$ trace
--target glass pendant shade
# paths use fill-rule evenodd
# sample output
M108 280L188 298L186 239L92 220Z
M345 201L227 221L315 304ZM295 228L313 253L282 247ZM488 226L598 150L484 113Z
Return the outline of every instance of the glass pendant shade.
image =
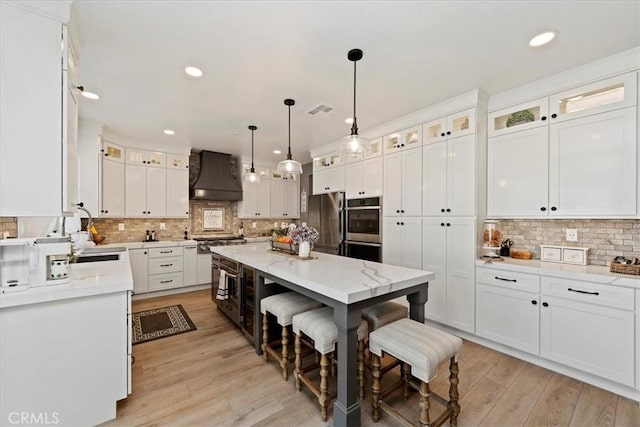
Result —
M353 116L353 121L351 129L351 134L343 139L341 143L341 148L347 157L352 157L361 158L371 153L371 145L368 138L358 135L358 130L356 114L356 62L363 58L363 52L359 49L353 49L348 52L348 59L354 63L354 78L353 107L354 111Z
M251 167L249 173L245 174L244 178L244 182L247 183L257 184L262 182L262 177L260 174L256 174L254 166L254 142L253 135L255 130L257 130L257 126L251 125L247 128L251 131L252 138L251 136L252 146L251 147L252 153Z
M288 152L286 160L280 161L277 166L277 171L281 172L284 174L290 174L299 175L303 172L301 163L296 161L292 159L291 148L291 127L290 125L291 121L291 117L290 112L291 106L295 104L295 101L292 99L285 99L284 104L288 106L289 113L288 114L288 133L289 137L288 142Z

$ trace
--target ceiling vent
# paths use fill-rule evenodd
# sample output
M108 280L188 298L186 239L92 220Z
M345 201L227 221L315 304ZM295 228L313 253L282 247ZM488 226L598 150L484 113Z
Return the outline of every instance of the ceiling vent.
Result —
M334 108L321 104L320 104L307 111L307 113L311 115L315 115L318 113L327 113L331 112Z

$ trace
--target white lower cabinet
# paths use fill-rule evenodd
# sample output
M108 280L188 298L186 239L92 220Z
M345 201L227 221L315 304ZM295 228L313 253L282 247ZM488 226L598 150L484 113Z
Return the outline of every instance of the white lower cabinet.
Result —
M383 222L383 231L382 254L383 262L389 264L398 265L410 268L421 269L422 261L421 252L422 254L421 234L422 223L420 218L396 217L384 217Z
M633 289L602 285L594 283L555 278L543 277L541 281L540 335L541 339L540 356L631 387L635 386L635 357L634 294Z
M130 249L129 254L132 273L134 290L135 293L141 293L148 292L149 288L148 279L148 253L147 249Z
M183 282L184 286L191 286L197 284L197 245L191 245L189 246L184 246L183 257Z
M205 253L203 254L197 254L197 284L207 284L211 283L212 279L212 253Z
M436 273L436 280L429 283L429 298L425 306L425 317L467 332L473 333L475 329L475 255L476 247L475 218L443 217L437 218L422 218L421 244L422 248L422 269Z
M476 272L477 281L476 290L476 335L535 355L539 355L539 312L540 308L539 299L539 277L527 274L508 272L486 268L478 268Z

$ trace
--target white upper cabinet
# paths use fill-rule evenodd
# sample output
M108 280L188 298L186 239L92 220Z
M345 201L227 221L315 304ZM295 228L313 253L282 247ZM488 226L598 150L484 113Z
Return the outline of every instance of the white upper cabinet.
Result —
M166 165L167 169L174 169L179 170L188 171L189 167L189 156L173 154L166 154Z
M630 73L589 84L489 114L488 169L487 215L493 217L637 217L638 166L637 129L637 73Z
M403 150L407 150L416 147L422 146L422 128L418 126L398 132L383 137L383 154L387 154Z
M488 142L488 204L487 209L489 217L523 217L548 216L548 132L546 127L539 127L519 132L490 138Z
M166 213L167 217L174 217L189 218L189 173L187 169L169 168L166 171Z
M271 199L270 192L270 174L268 169L256 166L255 170L258 175L262 177L262 181L253 183L249 182L243 182L243 199L238 204L238 218L269 218L270 214L270 203ZM250 171L250 165L243 165L245 175Z
M119 146L105 141L103 144L101 164L102 172L100 180L100 211L99 216L110 217L121 217L125 216L125 182L124 147Z
M63 198L62 203L64 212L72 213L77 211L77 204L82 201L79 198L78 143L78 98L79 94L77 77L77 61L75 52L69 39L66 25L63 29L63 38L67 40L66 56L67 62L63 61L63 68L67 68L63 71L63 117L62 158L63 165L62 168L63 173L62 194Z
M167 200L166 187L166 169L154 167L131 164L127 164L125 170L125 212L126 216L140 217L144 216L161 217L166 216L166 204Z
M381 156L383 148L383 138L377 138L369 141L371 146L370 152L366 153L352 154L346 152L345 158L346 156L346 162L349 163L356 162L365 159Z
M349 199L382 196L383 190L383 161L382 157L376 157L361 161L346 164L346 172L345 183L346 191L346 197Z
M552 124L549 137L549 203L551 216L581 216L586 214L593 216L627 215L633 217L636 213L636 197L637 191L636 166L637 162L636 113L635 107L627 108Z
M453 138L465 135L474 134L476 130L476 109L472 108L423 124L422 129L423 141L425 145L442 141L448 138Z
M67 96L67 87L63 87L63 58L66 40L62 38L64 25L60 22L19 8L5 2L0 2L0 89L2 105L0 109L0 210L0 216L60 216L67 206L63 205L63 180L66 175L63 169L63 128L73 128L75 124L66 122L67 118L72 121L74 117L67 117L62 98ZM74 153L68 152L65 158L66 166L72 167ZM69 194L67 205L74 204L73 196ZM73 178L67 175L67 183L73 185Z
M340 166L329 168L325 170L318 170L317 172L314 166L313 183L313 194L322 194L340 191L345 191L345 165L340 165Z
M281 179L272 179L270 185L270 218L287 218L292 219L299 218L299 196L298 191L299 185L299 181L291 179Z
M126 164L133 164L144 165L149 167L166 168L166 154L159 152L155 152L132 149L127 148L126 153ZM188 166L188 160L187 163Z
M475 215L475 165L476 161L475 152L475 135L469 135L423 146L423 200L422 213L426 216L439 216L446 215L471 216Z
M384 175L384 187L383 216L420 216L422 208L422 147L415 148L383 156L384 160L383 177Z

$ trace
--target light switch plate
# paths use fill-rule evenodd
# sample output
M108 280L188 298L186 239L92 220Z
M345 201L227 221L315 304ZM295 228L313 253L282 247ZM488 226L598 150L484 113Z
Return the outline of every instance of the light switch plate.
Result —
M160 230L165 230L166 228L166 224L164 223L160 223Z
M118 231L124 231L125 229L125 224L123 223L118 223Z

